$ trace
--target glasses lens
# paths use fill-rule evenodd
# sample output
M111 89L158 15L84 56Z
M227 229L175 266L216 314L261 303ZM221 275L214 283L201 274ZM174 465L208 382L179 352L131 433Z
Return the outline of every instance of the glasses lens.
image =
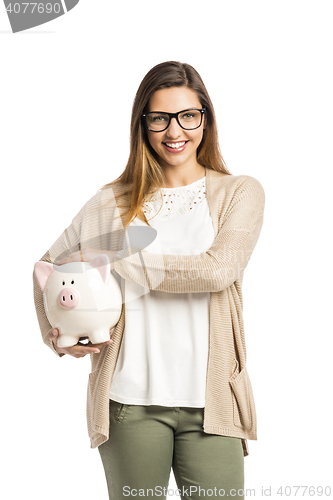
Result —
M197 110L189 110L179 114L179 121L182 127L189 130L192 129L199 127L201 122L201 112Z
M168 124L169 118L167 114L163 113L157 113L151 112L153 113L148 113L146 116L146 121L147 125L151 130L156 131L160 131L166 128Z

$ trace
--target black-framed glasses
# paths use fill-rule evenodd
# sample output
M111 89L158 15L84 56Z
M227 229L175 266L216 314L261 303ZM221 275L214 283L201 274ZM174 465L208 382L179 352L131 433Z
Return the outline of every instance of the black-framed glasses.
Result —
M145 121L146 126L149 131L157 132L161 132L167 129L170 123L172 118L175 118L182 129L187 130L193 130L200 127L202 123L203 114L206 112L206 107L201 108L203 109L191 108L174 113L161 112L157 111L142 114L142 117Z

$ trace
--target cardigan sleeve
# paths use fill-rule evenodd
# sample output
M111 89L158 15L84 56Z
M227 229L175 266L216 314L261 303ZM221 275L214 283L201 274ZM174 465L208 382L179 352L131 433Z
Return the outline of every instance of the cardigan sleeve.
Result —
M41 261L52 263L70 254L79 250L80 236L80 228L82 223L83 215L87 206L87 203L74 218L71 223L43 256L40 260ZM61 357L65 355L64 353L58 353L55 349L50 334L53 328L49 322L45 312L43 300L43 293L33 270L33 282L34 302L38 321L43 341L57 356Z
M114 241L114 246L120 248L117 241L122 241L124 230L110 232L114 221L119 218L115 194L121 191L117 185L111 189L102 189L95 193L86 203L72 220L71 224L67 227L40 260L54 264L69 255L85 248L92 248L108 250L112 238ZM54 348L50 334L52 329L45 312L43 300L43 293L34 272L33 273L33 287L35 308L40 329L44 343L50 347L54 353L61 357L64 355L57 352Z
M116 254L114 261L114 269L122 278L136 283L149 289L173 293L184 293L217 292L226 289L239 277L246 267L258 240L262 228L265 199L264 189L258 180L253 177L244 175L235 191L229 204L223 215L223 222L210 249L205 252L195 255L175 255L155 254L136 248L122 250ZM219 201L217 196L212 202L214 209L218 210Z

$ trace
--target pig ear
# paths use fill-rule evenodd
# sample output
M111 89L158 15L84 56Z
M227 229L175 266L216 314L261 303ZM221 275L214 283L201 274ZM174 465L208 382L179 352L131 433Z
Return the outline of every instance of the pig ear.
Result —
M46 283L49 277L54 271L53 265L47 262L40 261L34 264L34 271L37 279L42 290L43 291L44 291Z
M104 282L106 282L110 273L110 261L107 255L103 254L97 257L96 257L92 260L89 263L90 266L97 269L101 276Z

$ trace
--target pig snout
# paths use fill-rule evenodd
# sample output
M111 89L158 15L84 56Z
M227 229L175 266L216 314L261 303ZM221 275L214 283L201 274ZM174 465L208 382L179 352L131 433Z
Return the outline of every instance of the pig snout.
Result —
M62 306L67 309L72 309L76 307L78 305L79 301L79 295L78 291L72 288L65 288L60 292L59 297L59 301Z

